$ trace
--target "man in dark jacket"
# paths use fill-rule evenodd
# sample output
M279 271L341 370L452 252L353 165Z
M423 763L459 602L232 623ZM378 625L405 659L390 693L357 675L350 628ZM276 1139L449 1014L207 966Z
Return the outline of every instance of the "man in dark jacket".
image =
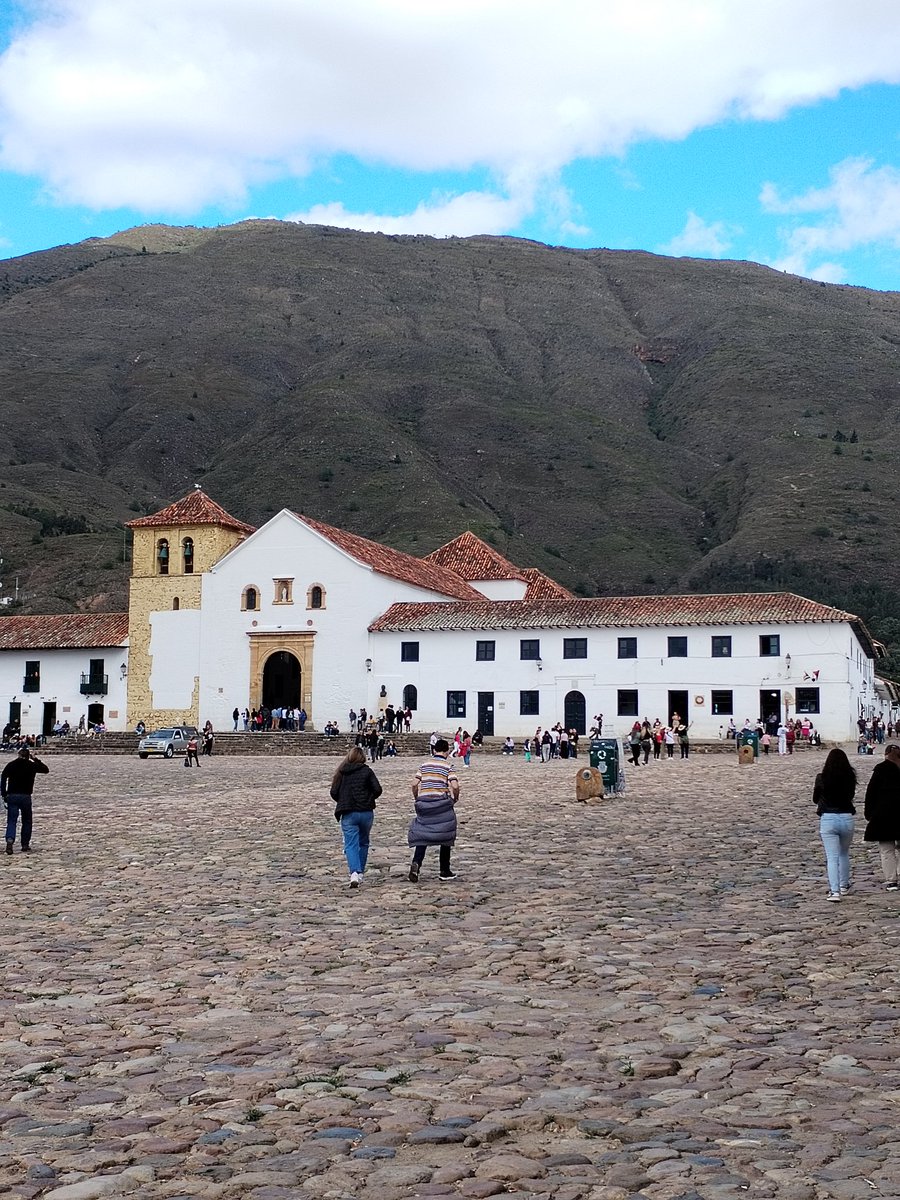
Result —
M884 761L874 767L866 792L864 811L868 823L863 840L878 842L886 889L895 892L900 886L900 745L890 744L886 747Z
M21 845L23 852L29 852L32 832L32 795L36 774L49 774L49 767L32 754L26 746L18 751L17 757L7 764L0 775L0 792L7 808L6 839L6 854L12 856L18 821L21 814Z

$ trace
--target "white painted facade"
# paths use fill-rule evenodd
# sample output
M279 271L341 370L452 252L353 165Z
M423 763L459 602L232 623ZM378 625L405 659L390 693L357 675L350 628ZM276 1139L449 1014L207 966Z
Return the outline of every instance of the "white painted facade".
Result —
M40 735L57 720L76 729L82 715L87 722L90 706L98 706L90 710L111 730L126 730L127 647L121 646L71 649L0 650L0 714L3 726L18 715L21 731L25 735ZM90 660L102 660L107 691L94 694L81 694L82 676L86 676L90 687ZM37 677L32 670L26 679L26 663L39 663ZM23 690L36 686L36 690Z
M446 599L435 592L382 575L351 557L285 509L221 559L203 578L199 654L201 724L210 718L216 728L229 728L234 706L243 709L249 702L250 684L249 634L314 634L313 691L303 684L302 703L319 729L330 719L346 729L349 710L365 706L370 713L388 702L379 698L374 672L367 669L366 661L373 655L367 626L395 601L417 602ZM247 587L256 589L260 607L254 611L242 611L241 603ZM282 603L275 597L277 580L290 580L291 603ZM309 592L312 587L322 588L322 608L311 608ZM156 665L156 629L151 647Z
M635 719L668 722L672 715L671 692L686 693L692 737L712 740L731 718L740 729L745 720L765 716L763 692L780 717L807 715L826 740L854 739L859 712L870 711L875 669L848 622L825 623L652 628L643 627L394 632L371 634L374 692L384 683L390 701L400 703L405 685L417 688L416 729L455 729L460 723L471 731L479 725L479 694L493 694L494 735L520 737L566 719L568 694L581 694L588 729L595 715L604 714L604 730L628 731ZM564 658L564 640L586 640L587 658ZM465 715L448 716L449 691L465 693ZM520 658L522 639L539 640L540 660ZM731 638L730 657L712 657L712 638ZM761 655L761 637L779 636L779 655ZM668 638L687 638L687 657L671 657ZM636 639L636 658L619 658L619 638ZM494 661L477 661L477 642L494 642ZM402 643L418 643L418 662L402 661ZM522 714L523 693L538 694L538 710Z

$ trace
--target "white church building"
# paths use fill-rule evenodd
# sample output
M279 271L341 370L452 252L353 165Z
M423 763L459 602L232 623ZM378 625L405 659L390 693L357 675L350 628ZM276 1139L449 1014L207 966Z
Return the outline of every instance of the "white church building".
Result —
M2 628L17 618L0 617L0 705L21 695L27 662L39 661L40 690L21 717L23 732L39 732L49 710L86 713L84 688L106 679L105 724L111 729L184 722L230 729L233 708L297 706L318 729L331 719L346 730L349 710L410 707L415 730L481 729L486 735L519 737L560 721L584 734L601 713L605 730L626 731L635 720L688 716L694 738L716 738L721 727L762 716L808 716L826 740L855 737L856 719L876 707L875 662L879 648L858 616L788 593L578 598L537 570L517 567L469 532L421 559L284 509L256 530L231 516L198 488L158 513L133 521L134 550L128 614L107 614L106 647L83 646L67 666L56 656L73 653L36 636L41 622L77 623L83 615L33 618L32 646L4 644Z

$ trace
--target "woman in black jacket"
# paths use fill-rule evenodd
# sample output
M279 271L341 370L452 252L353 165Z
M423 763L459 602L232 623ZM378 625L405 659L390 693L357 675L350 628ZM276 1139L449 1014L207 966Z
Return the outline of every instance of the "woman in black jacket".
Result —
M886 747L884 761L876 765L870 778L865 797L865 816L868 822L863 840L878 842L886 889L890 891L897 891L900 884L900 793L900 746L892 743Z
M843 750L836 748L829 752L821 773L816 776L813 797L820 819L820 835L825 850L829 889L828 901L839 901L851 888L849 852L854 830L855 808L853 802L857 784L856 773Z
M350 873L349 885L352 890L358 888L366 866L376 799L382 794L382 788L372 769L367 765L365 753L359 746L352 748L333 776L330 792L332 799L336 801L335 816L342 829L345 855Z

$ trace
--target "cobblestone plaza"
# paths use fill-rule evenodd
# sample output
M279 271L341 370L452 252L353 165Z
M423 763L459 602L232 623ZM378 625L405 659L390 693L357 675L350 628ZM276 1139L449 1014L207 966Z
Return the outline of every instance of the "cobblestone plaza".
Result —
M840 904L830 904L811 791L824 755L811 751L740 768L733 755L699 755L631 770L626 793L592 809L574 804L574 764L476 758L463 776L455 883L441 884L430 852L418 886L406 881L412 759L384 761L369 871L359 892L350 892L328 789L334 760L318 758L216 758L189 772L176 761L54 756L35 793L35 854L3 858L3 985L0 997L0 1191L18 1197L253 1198L536 1197L601 1200L756 1197L851 1200L900 1195L897 944L900 894L883 891L876 848L863 844L861 814L853 847L854 889ZM875 759L851 757L860 774L859 805Z

